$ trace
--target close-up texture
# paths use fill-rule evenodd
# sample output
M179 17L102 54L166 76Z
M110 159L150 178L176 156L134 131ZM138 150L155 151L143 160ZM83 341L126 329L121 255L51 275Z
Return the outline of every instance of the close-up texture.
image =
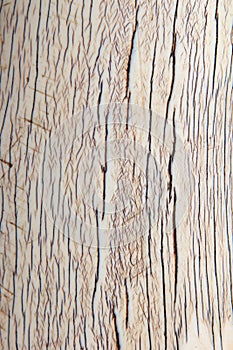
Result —
M162 349L233 350L233 263L232 148L233 130L232 101L233 5L231 1L133 1L1 0L0 5L0 349L36 350L41 349Z

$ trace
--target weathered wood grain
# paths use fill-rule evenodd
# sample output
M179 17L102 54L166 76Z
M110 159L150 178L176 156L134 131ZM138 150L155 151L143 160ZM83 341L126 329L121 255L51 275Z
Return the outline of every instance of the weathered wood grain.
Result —
M1 169L0 222L1 256L0 275L0 349L195 349L233 349L232 307L233 303L232 276L233 252L232 229L232 23L233 7L231 1L164 1L82 1L2 0L0 4L0 61L1 74L0 165ZM42 160L47 156L51 135L65 122L85 108L115 102L136 104L157 113L166 125L172 125L181 136L185 147L189 150L193 184L189 214L171 234L166 233L162 219L151 231L149 236L144 236L125 245L106 249L85 246L61 234L46 212L43 203L47 194L38 190Z

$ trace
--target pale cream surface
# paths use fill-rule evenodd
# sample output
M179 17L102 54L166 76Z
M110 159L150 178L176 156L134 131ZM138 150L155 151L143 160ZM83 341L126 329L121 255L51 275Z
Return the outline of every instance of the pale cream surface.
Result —
M0 61L1 77L0 110L0 218L1 222L0 233L0 349L7 349L201 349L233 349L232 309L232 258L233 254L232 231L232 25L233 6L231 0L215 1L82 1L2 0L0 7ZM169 233L165 231L166 211L159 212L160 218L151 230L124 245L119 238L117 247L101 249L95 246L85 246L61 233L61 227L48 215L44 205L47 194L39 186L38 179L43 179L41 164L47 160L52 134L71 118L85 108L111 103L130 103L153 111L168 125L174 126L175 133L179 133L191 165L190 180L193 186L187 214L176 229ZM92 168L84 168L84 180L93 177L94 186L86 186L84 196L89 202L94 188L100 199L103 192L102 176L92 175ZM135 196L135 207L141 208L141 196L147 177L140 176L137 168L132 192ZM130 197L119 180L118 168L112 185L108 183L107 199L113 198L119 188L119 198ZM73 175L79 168L72 169L72 165L67 171L70 187L70 194L74 196L75 190ZM93 208L87 205L79 215L84 220L93 220ZM160 168L168 174L168 159L161 152ZM139 138L147 153L150 128L145 137ZM139 229L142 222L138 216L132 227L133 234ZM132 165L121 163L120 167L132 174ZM171 199L170 204L174 203L174 190Z

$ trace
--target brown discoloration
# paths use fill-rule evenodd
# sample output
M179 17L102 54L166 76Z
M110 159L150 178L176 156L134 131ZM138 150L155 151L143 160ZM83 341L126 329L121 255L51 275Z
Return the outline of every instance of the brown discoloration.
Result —
M13 165L9 162L6 161L2 159L0 159L0 162L2 162L7 165L11 168Z

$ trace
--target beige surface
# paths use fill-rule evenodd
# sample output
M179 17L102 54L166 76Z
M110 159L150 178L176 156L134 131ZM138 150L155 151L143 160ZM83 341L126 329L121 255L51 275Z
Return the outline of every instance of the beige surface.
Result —
M1 132L1 192L0 196L1 242L1 256L0 280L1 286L0 349L98 349L233 349L232 312L232 259L233 253L232 232L232 1L159 2L99 1L6 1L1 2L0 42L1 64L0 128ZM46 214L41 195L37 188L38 170L44 155L50 134L66 120L84 107L111 102L128 102L152 109L163 119L174 123L190 153L194 183L191 207L187 217L172 235L164 232L160 221L159 228L151 230L151 241L144 237L130 244L113 249L97 249L85 247L61 235Z

